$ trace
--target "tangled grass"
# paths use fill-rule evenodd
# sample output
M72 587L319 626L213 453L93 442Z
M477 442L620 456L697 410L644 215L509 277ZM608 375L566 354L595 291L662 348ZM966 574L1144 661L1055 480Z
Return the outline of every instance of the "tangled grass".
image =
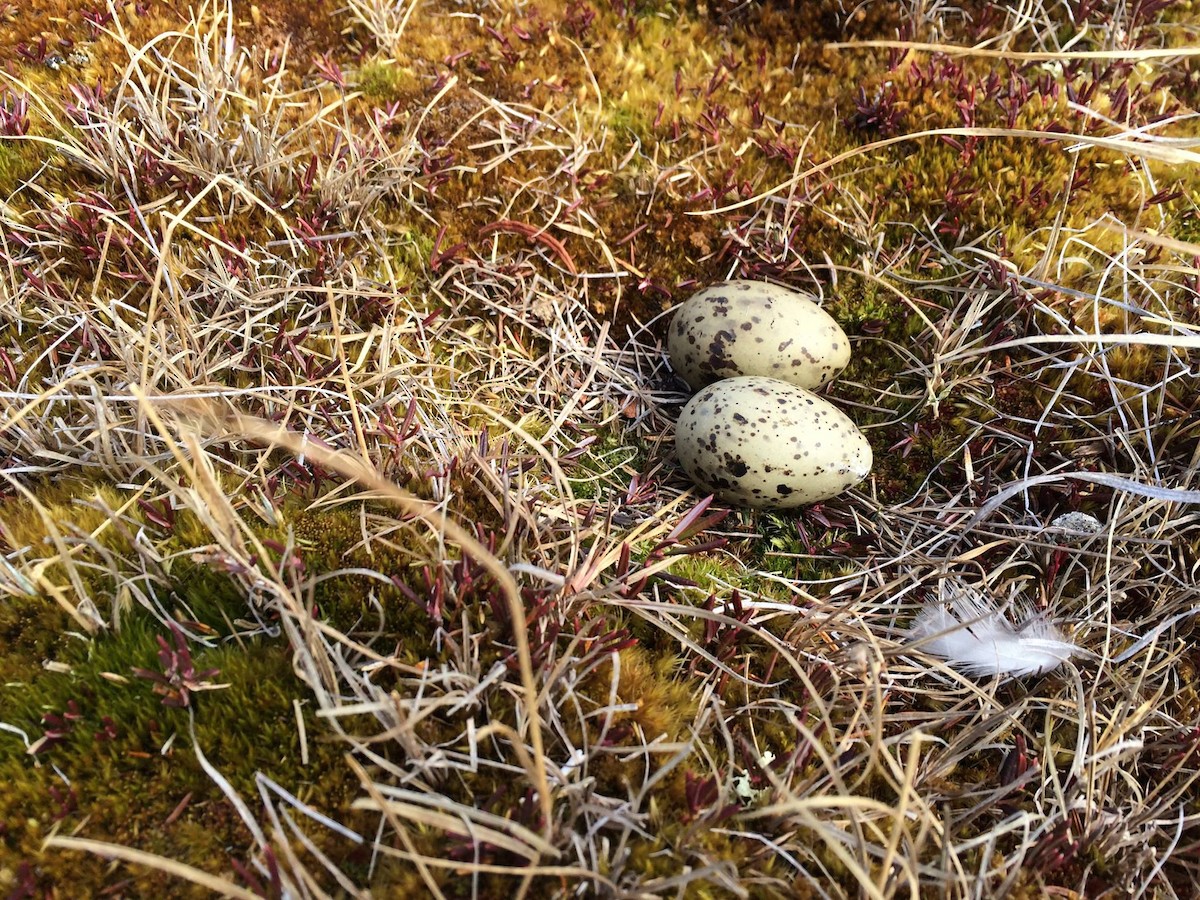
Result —
M0 548L0 885L12 896L948 896L1195 896L1199 879L1200 696L1196 694L1197 392L1200 299L1194 14L1189 3L746 4L548 3L207 3L184 18L168 3L48 3L0 6L0 138ZM872 440L877 470L856 492L788 515L723 510L693 491L672 462L672 425L684 397L660 340L671 306L699 285L729 276L767 278L815 291L852 336L856 358L830 392ZM957 588L1052 616L1081 652L1052 674L1010 681L969 678L905 639L923 603ZM1052 525L1066 511L1094 517L1095 534Z

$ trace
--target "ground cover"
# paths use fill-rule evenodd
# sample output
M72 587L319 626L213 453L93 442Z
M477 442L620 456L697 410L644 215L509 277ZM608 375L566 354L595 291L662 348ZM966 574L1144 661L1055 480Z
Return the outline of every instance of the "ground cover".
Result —
M0 3L0 727L0 886L11 896L871 896L1194 896L1200 703L1195 685L1198 273L1196 10L1191 2L1015 4L541 2L113 3ZM825 392L865 429L877 462L870 480L842 497L791 513L727 511L696 492L674 466L672 424L687 396L662 351L670 308L702 286L727 277L766 278L817 294L854 342L852 365ZM1081 649L1048 675L1004 681L963 675L906 638L923 603L966 591L1052 617ZM1095 518L1094 535L1053 525L1066 512Z

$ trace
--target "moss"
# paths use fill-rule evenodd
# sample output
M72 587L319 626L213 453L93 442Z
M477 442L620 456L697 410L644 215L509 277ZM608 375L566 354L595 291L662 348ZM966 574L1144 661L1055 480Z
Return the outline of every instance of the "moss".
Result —
M735 588L743 583L743 579L735 569L726 561L718 557L712 557L705 555L683 555L673 562L668 571L672 577L694 583L703 591L716 591L723 599L726 589L717 585L733 584Z
M0 646L4 646L4 653L0 657L0 683L13 684L27 678L38 680L46 675L42 661L54 659L76 640L68 634L74 624L67 613L58 605L39 597L11 596L0 602Z
M234 811L192 754L186 712L163 706L148 680L137 677L131 668L159 669L157 636L165 631L150 615L137 609L125 618L121 632L54 644L45 642L45 623L26 620L13 639L14 646L45 646L59 671L45 672L40 659L6 656L6 684L0 692L0 720L26 731L32 740L65 724L65 736L31 757L11 733L0 744L0 775L8 786L0 803L0 829L6 836L0 869L12 873L29 869L40 888L61 891L91 884L97 891L131 878L138 891L154 890L159 877L137 869L112 869L97 858L71 852L41 850L40 841L50 831L82 827L83 833L166 856L219 873L250 846L250 838ZM301 763L294 701L308 694L293 673L287 645L255 638L206 649L191 645L197 669L217 668L225 689L194 694L196 739L208 759L246 799L256 796L255 773L261 772L317 808L353 826L356 816L348 812L349 800L358 792L357 782L340 763L341 748L322 737L322 723L307 711L309 763ZM311 829L317 843L341 855L350 848L321 829ZM200 896L180 883L172 886L174 896ZM183 596L190 608L205 607L208 598ZM207 622L209 632L226 628L223 620Z
M368 64L359 70L357 86L369 100L384 103L398 100L414 91L417 83L412 71L393 62L377 61Z
M12 787L0 805L0 826L10 848L0 855L0 869L50 889L73 883L109 887L130 876L139 890L148 890L153 876L105 868L97 858L40 850L47 829L87 822L85 833L168 856L219 873L251 843L237 815L193 756L186 711L163 705L152 678L138 676L133 670L162 671L159 638L174 640L150 612L136 606L123 612L118 628L89 637L70 632L67 614L45 597L15 597L0 604L0 635L8 648L1 659L4 687L0 692L0 720L24 730L34 742L45 732L62 732L33 757L11 733L0 744L0 773ZM256 797L258 772L349 827L368 827L363 814L348 809L361 787L342 761L342 746L310 711L307 686L296 677L286 640L233 636L230 623L247 617L247 599L228 576L197 561L187 551L212 541L193 516L180 510L160 549L173 558L171 608L182 612L211 645L189 644L196 670L218 669L208 680L226 687L193 693L196 740L207 758L244 798ZM308 511L291 500L278 513L295 533L297 551L316 574L359 563L407 573L414 550L394 545L353 550L361 541L357 508ZM366 596L378 585L353 574L327 580L314 595L316 609L339 628L362 630L386 604L388 635L405 640L407 658L416 663L430 655L436 624L424 608L414 607L394 589L383 592L378 603L366 605ZM120 544L129 530L98 527L107 519L95 500L119 508L122 496L108 487L63 479L39 490L42 513L62 529L97 532L110 550L129 552ZM5 508L6 536L17 543L38 533L42 516L12 501ZM313 827L314 840L356 869L352 848L329 832ZM85 553L76 560L88 573L89 590L113 596L118 592L105 573L88 569ZM408 879L407 866L387 862L375 875L379 885ZM305 718L309 762L302 762L296 702ZM187 796L186 810L165 829L162 824ZM287 537L282 530L259 531L268 541ZM414 530L413 546L420 549L429 538ZM139 526L154 534L156 523L144 518Z
M7 198L14 194L21 183L34 174L37 167L36 153L31 149L33 145L17 143L0 138L0 194Z
M612 748L612 752L591 755L588 772L600 792L620 796L653 774L667 759L656 754L645 754L635 768L630 767L622 747L638 748L653 742L676 742L687 739L697 711L697 698L685 673L675 657L663 654L653 654L642 646L620 651L617 668L608 662L601 665L578 686L577 694L587 716L587 738L572 722L570 738L574 746L592 745ZM663 811L685 808L683 779L669 779L657 802ZM619 711L599 714L595 711L611 707Z
M381 283L396 283L402 285L422 282L424 278L434 251L436 235L405 225L397 227L397 234L391 251L392 255L393 270L391 274L382 273Z
M623 434L618 428L608 428L587 447L585 454L563 467L576 498L599 500L614 499L627 491L635 473L644 472L647 449L633 436Z
M609 126L619 133L625 131L630 132L640 140L654 137L651 129L652 121L645 106L633 106L626 103L617 102L607 108L607 118Z

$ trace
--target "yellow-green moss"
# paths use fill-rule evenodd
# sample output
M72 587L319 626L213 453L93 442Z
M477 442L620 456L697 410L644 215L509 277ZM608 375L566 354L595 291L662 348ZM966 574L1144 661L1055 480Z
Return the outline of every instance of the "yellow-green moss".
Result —
M378 103L397 100L414 89L417 84L413 74L409 69L403 68L393 62L383 61L375 61L361 68L357 75L359 88L367 98Z

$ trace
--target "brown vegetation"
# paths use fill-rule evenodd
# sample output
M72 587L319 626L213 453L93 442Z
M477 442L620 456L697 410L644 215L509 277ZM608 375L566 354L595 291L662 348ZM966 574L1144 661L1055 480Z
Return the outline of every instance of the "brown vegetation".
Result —
M180 3L0 2L0 614L0 888L14 896L240 896L1045 896L1194 895L1200 701L1193 686L1198 317L1196 13L1191 3L940 4L545 2L518 5L399 1ZM789 515L721 510L692 491L673 462L672 425L684 398L661 349L667 312L696 288L725 277L767 278L815 292L853 338L855 359L828 392L868 433L878 465L862 489ZM1083 652L1045 677L972 680L904 641L914 615L945 581L1055 617ZM1103 529L1082 540L1049 525L1067 510L1095 515Z

